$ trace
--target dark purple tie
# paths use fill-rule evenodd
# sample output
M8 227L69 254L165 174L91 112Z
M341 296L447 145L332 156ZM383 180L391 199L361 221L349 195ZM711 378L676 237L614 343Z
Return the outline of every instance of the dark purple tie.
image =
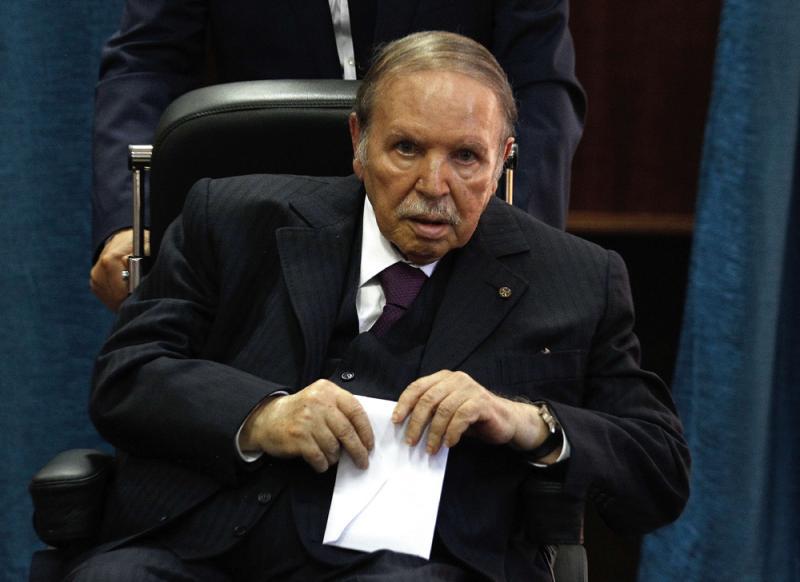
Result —
M403 262L398 262L383 270L378 276L386 299L386 303L381 315L370 330L381 338L391 327L406 311L416 297L427 278L424 272Z

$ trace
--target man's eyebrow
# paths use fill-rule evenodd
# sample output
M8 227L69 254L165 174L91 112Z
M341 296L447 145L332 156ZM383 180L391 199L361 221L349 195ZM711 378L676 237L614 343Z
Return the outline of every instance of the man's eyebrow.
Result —
M392 127L387 132L388 137L392 138L396 138L400 137L410 139L415 139L411 137L411 132L402 128Z
M488 150L488 145L484 141L477 139L468 138L460 141L460 147L464 147L472 149L483 150Z
M467 149L473 151L478 154L482 156L487 156L491 151L490 146L481 140L473 139L467 139L459 142L457 149Z

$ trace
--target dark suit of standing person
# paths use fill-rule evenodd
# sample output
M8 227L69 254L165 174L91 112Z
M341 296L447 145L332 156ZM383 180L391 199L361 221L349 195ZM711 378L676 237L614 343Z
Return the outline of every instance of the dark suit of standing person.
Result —
M127 165L127 145L152 142L156 124L165 107L181 94L206 84L261 79L342 78L342 72L327 0L127 0L119 30L104 46L95 107L93 220L93 250L99 257L91 276L93 291L114 311L128 294L121 275L131 250L131 191ZM521 158L515 182L515 204L548 223L563 229L568 205L571 158L582 133L585 99L574 73L574 51L568 27L568 0L530 0L523 2L504 0L350 0L351 25L359 78L367 67L372 47L419 30L450 30L470 37L489 47L509 76L521 109L517 133Z
M366 76L350 119L355 176L336 178L258 175L197 182L189 194L183 214L168 230L152 271L122 309L117 324L97 360L90 412L99 431L121 452L104 519L103 545L81 563L67 580L158 580L180 575L196 580L550 580L548 550L528 525L543 509L527 493L526 484L546 473L573 499L594 498L608 523L628 533L649 530L675 519L687 499L688 453L667 387L654 375L640 369L626 271L619 256L547 225L493 197L499 173L513 141L515 102L501 67L481 45L458 35L440 32L415 34L386 46ZM427 427L429 452L450 447L430 560L386 550L366 554L321 544L338 460L348 454L366 472L374 439L371 422L353 394L396 400L394 422L409 421L404 436L415 445ZM409 271L422 289L391 328L375 331L389 308L384 267Z

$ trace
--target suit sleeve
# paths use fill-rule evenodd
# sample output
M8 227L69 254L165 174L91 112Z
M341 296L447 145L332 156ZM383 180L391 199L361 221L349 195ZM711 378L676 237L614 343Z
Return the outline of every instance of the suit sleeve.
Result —
M606 310L597 328L587 366L585 398L581 406L551 403L570 440L572 457L567 461L564 492L573 497L591 499L610 528L629 533L649 531L672 521L680 514L688 498L689 452L668 388L657 376L639 368L639 343L633 332L634 319L627 274L622 260L616 253L608 252Z
M159 118L169 103L182 94L201 84L205 63L205 42L207 9L205 0L127 0L118 31L109 39L102 50L99 81L96 87L93 148L93 251L97 251L113 232L131 225L131 190L127 162L127 145L132 144L151 144Z
M116 326L97 359L89 412L99 432L113 445L135 455L171 460L208 473L217 479L228 482L234 481L242 463L236 452L235 437L244 419L266 395L287 388L231 367L201 357L212 327L219 294L214 250L206 220L207 191L210 182L206 180L197 183L188 196L184 212L168 230L153 269L134 294L123 305Z
M520 156L515 178L515 205L553 226L564 229L568 209L571 165L574 153L582 134L586 107L586 98L575 74L575 58L573 42L568 26L569 0L504 0L495 2L494 26L492 51L506 72L513 86L519 109L519 119L516 130Z

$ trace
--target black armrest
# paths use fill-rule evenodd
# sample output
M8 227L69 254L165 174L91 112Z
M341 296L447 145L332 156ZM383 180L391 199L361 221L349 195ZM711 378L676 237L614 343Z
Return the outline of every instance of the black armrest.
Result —
M563 488L564 465L535 471L522 484L524 524L523 528L525 536L536 543L556 546L557 552L553 570L555 582L588 582L588 571L586 553L583 543L583 524L585 508L585 500L565 495Z
M111 455L92 449L74 449L60 453L44 466L31 480L29 488L34 508L33 526L41 540L50 546L63 547L89 540L98 533L104 503L105 489L113 467Z

